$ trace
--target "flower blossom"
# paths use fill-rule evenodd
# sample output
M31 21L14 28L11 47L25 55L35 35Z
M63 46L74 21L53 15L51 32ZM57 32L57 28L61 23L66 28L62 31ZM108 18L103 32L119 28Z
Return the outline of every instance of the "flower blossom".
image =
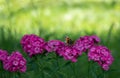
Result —
M63 44L65 43L59 40L51 40L47 42L45 48L48 52L52 52L53 51L57 53L58 55L62 55L61 54L62 49L64 49L65 44Z
M75 48L80 52L85 52L91 47L97 43L101 41L100 40L97 36L92 35L94 36L85 36L81 37L77 40L76 41L73 47Z
M89 60L92 60L98 63L104 70L108 70L110 65L112 64L113 60L114 60L112 55L111 54L110 50L107 48L103 46L99 46L101 45L97 46L93 46L92 49L91 47L88 53L88 56Z
M29 54L30 58L31 57L34 55L43 53L44 49L45 42L44 39L41 38L33 34L29 34L31 35L24 35L22 39L21 40L21 44L23 48L24 51Z
M73 62L77 62L78 54L78 50L77 50L74 48L70 46L66 46L65 48L64 46L64 49L61 54L64 58L65 60L69 60Z
M10 56L9 55L5 61L3 61L3 65L4 69L9 71L12 72L25 72L26 70L26 60L22 55L22 54L16 51L17 52L13 52Z
M6 60L7 56L8 56L8 52L4 50L1 50L0 48L0 61L2 61Z

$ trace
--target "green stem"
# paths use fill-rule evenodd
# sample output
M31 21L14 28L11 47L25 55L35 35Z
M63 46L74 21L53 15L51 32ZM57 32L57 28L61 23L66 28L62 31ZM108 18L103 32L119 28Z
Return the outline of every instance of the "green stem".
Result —
M96 69L94 68L96 68L93 61L88 61L88 78L97 78Z
M71 63L71 68L73 71L74 77L77 78L74 65L75 64Z
M57 71L60 70L59 62L59 58L56 54L56 64L58 68Z
M88 78L90 78L90 61L88 61Z
M42 64L40 60L39 62L39 57L37 55L37 63L39 67L37 68L39 68L39 72L41 72L41 74L42 78L45 78L43 69L43 65ZM41 58L42 60L42 55Z
M61 67L59 65L59 59L58 55L56 55L55 60L55 67L56 69L52 72L51 77L55 78L54 77L56 76L56 72L60 70ZM54 64L54 63L53 62L53 64Z
M103 69L103 78L107 77L105 75L105 71Z
M17 74L18 78L22 78L21 75L23 73L17 72Z
M16 72L13 72L13 78L18 78L16 76Z

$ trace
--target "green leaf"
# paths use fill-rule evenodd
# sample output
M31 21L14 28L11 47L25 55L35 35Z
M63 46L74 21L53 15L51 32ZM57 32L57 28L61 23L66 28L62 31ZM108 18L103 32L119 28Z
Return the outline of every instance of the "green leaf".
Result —
M62 67L63 68L71 64L71 62L69 61L65 63Z

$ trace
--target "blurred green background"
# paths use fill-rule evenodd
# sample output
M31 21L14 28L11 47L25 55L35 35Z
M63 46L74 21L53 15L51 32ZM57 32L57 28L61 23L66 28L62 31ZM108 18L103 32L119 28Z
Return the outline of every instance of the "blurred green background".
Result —
M75 40L81 36L88 35L96 35L100 37L101 39L101 45L104 45L108 47L111 51L115 59L113 64L111 67L111 71L107 74L106 78L120 78L120 61L119 63L120 57L120 52L119 54L120 48L120 0L70 0L0 0L0 48L8 50L10 52L16 50L20 50L28 60L28 56L22 51L21 50L20 41L21 37L25 34L36 34L43 38L47 41L53 39L58 39L64 41L65 41L65 36L69 36L71 39ZM74 66L76 72L77 78L87 78L87 57L83 55ZM67 73L71 73L66 67L66 70L61 70L62 74ZM35 73L33 72L27 72L27 74L30 74L29 78L33 78L33 77ZM74 78L75 78L72 73L70 77L66 76L62 78ZM61 78L63 77L59 76L54 78Z

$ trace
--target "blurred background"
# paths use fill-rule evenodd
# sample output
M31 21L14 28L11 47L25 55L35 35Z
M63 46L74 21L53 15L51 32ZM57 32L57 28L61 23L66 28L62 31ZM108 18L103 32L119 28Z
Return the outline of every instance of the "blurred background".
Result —
M64 41L65 41L65 37L68 36L73 40L75 40L81 36L88 35L96 35L101 38L101 43L99 44L107 46L111 51L115 59L113 64L111 67L111 71L108 73L106 78L112 78L117 77L115 78L120 78L120 74L119 76L120 70L120 52L119 54L120 48L120 0L0 0L0 49L5 49L9 51L10 52L15 50L19 50L24 54L26 58L28 58L26 54L21 50L20 41L21 37L25 34L34 34L38 35L43 38L47 41L53 39L58 39ZM74 66L76 73L77 77L80 78L86 78L87 66L87 57L83 55ZM65 70L61 70L62 72L66 72L70 74L70 71L68 71L64 69ZM76 78L73 76L69 76L71 77L62 77L65 78ZM31 73L32 76L35 72L28 72L27 74ZM56 77L54 78L63 78L60 76ZM33 78L34 77L30 76L29 78ZM82 59L84 61L81 63Z

